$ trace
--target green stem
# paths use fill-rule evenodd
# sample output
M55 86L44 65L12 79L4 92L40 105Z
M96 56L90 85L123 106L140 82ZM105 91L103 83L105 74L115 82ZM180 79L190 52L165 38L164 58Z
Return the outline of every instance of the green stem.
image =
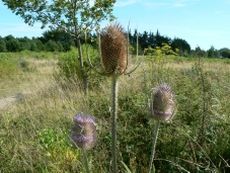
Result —
M154 129L153 134L153 138L152 151L150 160L149 169L149 173L152 173L152 169L154 166L153 162L154 160L155 152L156 144L158 136L159 126L160 126L160 122L158 119ZM154 171L155 173L155 168L153 169Z
M84 167L85 169L85 173L90 173L88 161L87 156L87 154L85 150L86 149L82 149L83 161Z
M117 120L117 115L118 99L118 84L117 80L118 78L116 74L113 74L112 79L112 173L117 173L117 157L116 152L117 154L117 134L116 130Z

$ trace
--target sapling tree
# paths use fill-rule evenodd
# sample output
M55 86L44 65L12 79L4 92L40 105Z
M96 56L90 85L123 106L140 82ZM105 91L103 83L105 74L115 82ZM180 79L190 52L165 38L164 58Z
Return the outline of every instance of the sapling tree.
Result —
M48 0L2 0L4 4L14 13L22 17L27 24L32 25L36 22L41 23L41 28L48 27L52 29L60 29L70 33L74 40L78 51L78 55L77 60L79 64L80 69L81 78L83 82L83 87L85 92L87 92L88 84L88 80L87 73L84 69L84 59L82 53L81 43L80 38L85 32L89 32L98 27L101 21L107 19L113 19L112 11L115 0L56 0L52 1Z

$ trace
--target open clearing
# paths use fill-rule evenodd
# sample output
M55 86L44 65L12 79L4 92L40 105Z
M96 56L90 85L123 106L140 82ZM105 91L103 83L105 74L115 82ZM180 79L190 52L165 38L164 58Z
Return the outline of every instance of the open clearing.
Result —
M230 127L230 76L230 65L229 60L206 59L199 65L197 59L169 58L164 65L158 64L153 60L144 61L140 67L129 76L122 76L119 80L119 127L118 131L119 137L120 159L134 172L146 172L148 167L148 160L150 153L152 124L149 120L149 96L151 89L161 82L167 82L173 87L176 94L177 104L177 113L171 124L162 124L157 151L156 168L164 172L170 169L174 172L201 170L205 172L217 171L223 172L229 169L230 147L229 139ZM87 97L82 93L79 84L69 82L57 77L57 57L45 59L27 57L23 59L23 65L18 65L19 60L16 54L11 57L16 59L13 66L10 59L8 64L2 66L2 75L0 79L0 172L42 172L46 173L79 172L83 169L80 160L80 151L75 149L71 144L69 138L69 131L72 125L72 116L79 112L84 112L92 114L97 118L98 144L89 154L90 162L95 164L91 164L91 169L99 173L109 172L110 148L110 91L111 82L109 78L96 76L90 79L94 82L90 87L89 93ZM201 143L200 136L201 121L205 114L205 124L204 135ZM125 170L120 163L121 170Z
M30 95L36 95L36 93L46 88L48 88L52 79L54 70L56 66L56 60L32 59L32 58L27 60L27 61L29 65L28 70L20 74L16 74L7 79L0 79L0 87L1 85L0 94L0 110L10 106L17 101L25 97L30 97Z

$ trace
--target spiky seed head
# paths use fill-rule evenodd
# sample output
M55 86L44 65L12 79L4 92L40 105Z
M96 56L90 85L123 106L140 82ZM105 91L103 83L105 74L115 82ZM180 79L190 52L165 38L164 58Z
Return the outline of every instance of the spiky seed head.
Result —
M173 117L175 113L176 105L175 100L175 96L171 88L168 84L161 84L153 90L151 104L151 116L156 119L159 120L166 121L170 121Z
M93 116L87 115L82 114L84 113L80 113L76 115L73 117L74 125L71 132L71 138L75 144L79 147L83 149L88 150L94 147L96 143L96 126L95 119Z
M119 24L113 24L115 25L110 25L102 30L101 35L101 46L102 62L106 73L110 75L115 73L120 75L124 73L126 71L128 62L127 59L127 40L124 34L123 29Z

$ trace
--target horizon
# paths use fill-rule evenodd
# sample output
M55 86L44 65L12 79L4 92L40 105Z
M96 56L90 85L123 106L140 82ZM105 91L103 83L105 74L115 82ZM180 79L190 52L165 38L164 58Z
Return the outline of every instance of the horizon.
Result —
M130 24L130 28L132 32L137 29L139 33L143 33L145 31L154 33L158 30L161 35L172 38L180 38L186 40L190 45L192 49L198 46L202 49L207 50L213 45L215 49L230 48L230 40L226 37L229 33L230 23L227 22L230 16L228 9L230 6L230 0L224 0L220 1L214 0L210 2L207 0L167 0L163 1L155 0L118 0L115 4L113 14L117 17L117 21L125 28ZM22 18L13 13L1 2L0 5L0 26L1 24L0 36L4 37L8 35L12 35L15 37L41 37L44 32L49 29L40 29L40 25L37 23L32 27L25 24ZM105 22L101 25L105 27Z

